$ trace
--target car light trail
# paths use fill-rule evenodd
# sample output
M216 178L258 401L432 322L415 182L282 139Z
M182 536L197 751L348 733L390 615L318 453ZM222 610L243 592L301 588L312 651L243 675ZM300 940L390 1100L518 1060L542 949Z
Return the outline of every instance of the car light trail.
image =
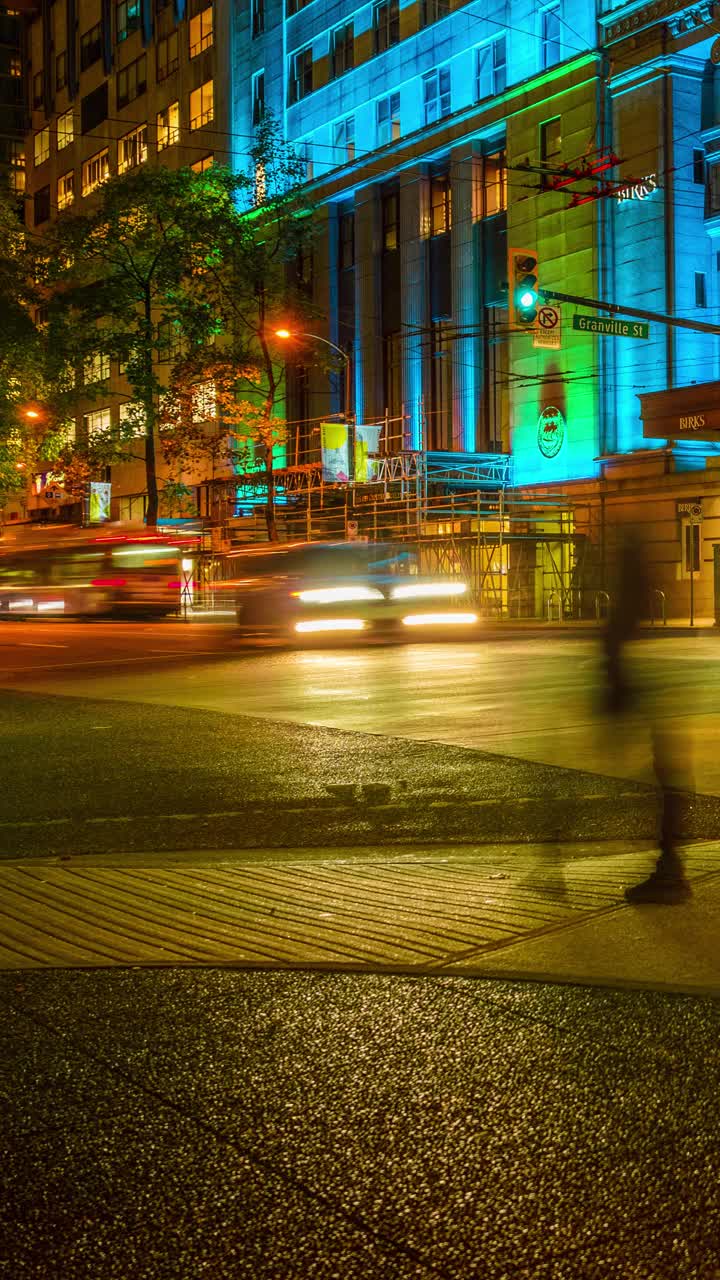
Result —
M359 586L340 586L336 587L307 589L292 594L305 603L330 604L335 603L383 599L383 593L375 588Z
M366 624L364 620L353 618L339 618L337 619L326 619L308 620L297 622L294 627L295 631L301 634L326 631L360 631L365 629Z
M478 621L478 615L471 613L432 612L434 613L427 613L407 615L401 619L404 626L464 625L472 625Z

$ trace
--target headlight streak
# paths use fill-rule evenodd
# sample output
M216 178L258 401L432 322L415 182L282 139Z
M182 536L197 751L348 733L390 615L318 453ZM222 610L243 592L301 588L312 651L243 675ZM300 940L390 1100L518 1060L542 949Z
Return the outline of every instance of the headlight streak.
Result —
M464 594L467 590L467 584L461 581L453 582L408 583L393 588L391 594L393 599L401 600L408 599L447 597Z
M317 604L330 604L383 599L383 593L376 588L359 586L337 586L339 587L318 588L303 590L292 594L304 603Z
M478 621L478 616L470 612L432 612L434 613L410 614L402 618L403 625L408 627L417 626L439 626L472 625Z
M316 633L326 631L336 632L341 631L363 631L366 626L365 620L354 618L337 618L331 619L303 620L294 624L294 630L300 634Z

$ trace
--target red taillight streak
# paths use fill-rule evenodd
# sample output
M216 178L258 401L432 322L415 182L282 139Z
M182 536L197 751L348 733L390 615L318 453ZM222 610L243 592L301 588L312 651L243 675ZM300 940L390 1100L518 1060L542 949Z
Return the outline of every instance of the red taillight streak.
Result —
M127 586L127 580L124 578L101 578L92 580L91 586L101 588L121 588Z

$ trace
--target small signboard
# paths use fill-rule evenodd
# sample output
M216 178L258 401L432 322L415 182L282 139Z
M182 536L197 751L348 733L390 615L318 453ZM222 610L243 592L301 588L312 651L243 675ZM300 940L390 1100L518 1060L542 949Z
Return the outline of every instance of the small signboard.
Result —
M703 519L702 505L699 500L677 501L677 515L687 517L689 525L698 525L702 523Z
M533 346L537 348L552 348L557 349L561 347L561 336L560 313L558 308L545 304L539 308L536 327L533 334Z
M594 317L576 313L572 318L572 326L574 330L607 336L614 336L629 337L639 339L649 339L649 323L615 318Z

